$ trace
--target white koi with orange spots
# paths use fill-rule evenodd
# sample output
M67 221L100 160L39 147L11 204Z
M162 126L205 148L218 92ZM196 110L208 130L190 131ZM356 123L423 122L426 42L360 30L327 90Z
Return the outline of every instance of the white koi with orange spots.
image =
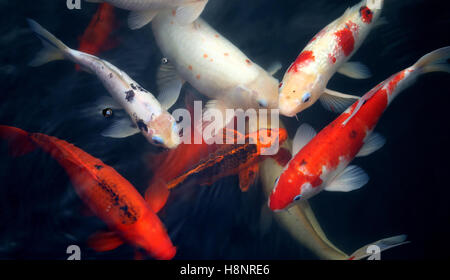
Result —
M279 103L280 113L287 116L293 116L309 107L320 98L323 105L331 111L344 111L357 97L338 93L334 91L326 90L326 85L330 79L337 71L352 78L366 78L370 75L368 69L358 63L346 63L352 55L356 52L375 24L380 15L384 0L364 0L348 10L339 18L327 26L310 41L286 72L279 88Z
M245 55L242 51L221 35L208 24L200 18L190 25L179 25L174 20L176 10L171 12L159 13L152 22L153 31L158 45L166 58L158 75L160 94L159 100L168 107L175 103L179 95L183 82L187 81L200 92L211 99L215 100L214 105L215 109L234 108L240 108L244 109L261 107L278 108L278 81L262 68Z

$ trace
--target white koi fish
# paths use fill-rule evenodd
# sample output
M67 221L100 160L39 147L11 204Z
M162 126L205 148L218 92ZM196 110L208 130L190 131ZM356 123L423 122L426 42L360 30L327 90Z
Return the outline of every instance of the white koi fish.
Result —
M280 113L291 117L311 106L319 99L325 108L334 112L342 112L359 97L349 95L326 89L326 85L332 76L337 72L356 79L361 79L370 77L370 71L362 64L355 62L347 62L352 55L356 52L375 24L381 12L383 0L364 0L348 10L339 18L327 26L310 41L287 71L280 85L279 104Z
M117 138L122 138L130 136L140 132L146 137L149 142L155 145L170 148L176 148L180 142L177 123L171 114L164 109L153 95L142 87L125 73L110 63L99 58L76 50L71 49L33 20L28 20L29 25L43 44L44 48L29 65L34 66L38 66L51 61L66 59L78 64L84 69L96 75L101 81L116 102L127 112L131 119L122 119L116 122L109 128L102 133L103 136Z
M174 9L174 15L175 19L178 23L183 25L191 23L200 16L206 5L209 0L86 0L84 1L99 3L106 2L116 7L131 11L131 12L128 18L128 24L130 29L139 29L147 24L160 12L167 9Z
M176 23L173 11L157 14L152 22L152 26L156 41L165 57L157 76L160 93L158 98L167 108L171 107L177 100L184 81L188 82L201 93L211 99L206 106L207 109L204 114L204 120L210 109L216 109L224 113L227 108L241 109L256 108L278 108L278 81L258 65L250 60L245 54L200 18L190 25L180 25ZM226 120L227 124L231 117Z

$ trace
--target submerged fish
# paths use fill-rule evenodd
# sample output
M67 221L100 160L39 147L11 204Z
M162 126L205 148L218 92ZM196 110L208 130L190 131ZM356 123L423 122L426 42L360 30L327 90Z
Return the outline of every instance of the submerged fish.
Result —
M323 106L332 111L342 112L359 97L348 95L326 89L326 85L336 71L354 78L367 78L370 74L366 67L357 62L346 63L352 55L356 52L375 24L381 12L383 0L374 1L364 0L348 10L339 18L327 26L314 37L303 50L297 58L295 62L291 64L279 86L279 108L281 114L291 117L304 110L316 102L319 98Z
M174 17L177 22L182 25L191 23L199 17L209 0L84 0L88 2L106 2L116 7L123 9L132 11L129 16L128 21L129 27L132 29L139 29L147 24L160 12L169 9L173 9Z
M128 243L138 248L144 249L148 254L158 259L172 259L176 253L176 249L172 244L164 226L155 213L159 211L159 208L152 207L144 199L134 187L114 169L98 159L69 143L54 137L39 133L28 133L18 128L6 126L0 126L0 138L9 140L11 152L16 155L23 155L39 147L52 156L66 171L77 193L84 202L94 214L105 222L111 231L94 235L88 243L98 251L112 250L124 243Z
M371 245L376 245L383 251L407 243L406 239L406 235L399 235L373 242L357 250L349 255L335 246L327 237L316 218L307 200L303 200L286 211L276 212L272 212L268 209L267 204L264 204L261 213L261 231L267 230L273 217L277 222L295 241L315 254L318 258L328 260L358 260L370 256L366 249ZM283 167L273 160L269 158L264 161L260 164L260 176L265 196L269 197L273 187L273 183L280 175L283 171ZM290 144L289 138L282 147L290 150Z
M109 37L117 25L117 23L114 11L114 7L106 3L102 3L104 4L99 5L98 9L85 31L79 40L80 42L78 50L82 52L87 53L93 55L98 55L101 51L106 51L114 47L117 44ZM75 69L80 70L80 66L77 64Z
M245 137L245 144L224 144L219 146L214 152L209 154L207 158L203 158L188 171L167 183L167 189L173 189L189 179L195 178L195 182L201 185L210 185L222 178L238 174L240 187L242 191L246 191L255 181L257 177L259 169L258 164L267 157L275 158L282 166L290 160L290 153L283 149L278 150L277 154L269 156L261 154L262 148L269 147L275 142L282 143L287 139L287 131L284 129L261 129L256 132L236 137ZM260 139L262 135L266 135L268 139ZM254 142L249 142L252 137Z
M217 109L225 115L226 108L239 108L243 109L254 108L278 108L278 80L274 78L267 72L251 60L235 46L200 18L191 24L187 25L179 25L174 20L172 12L168 11L156 16L152 23L153 32L159 47L165 57L158 73L157 79L159 90L159 99L165 107L170 108L177 100L184 81L188 82L201 93L212 100L206 105L207 109L204 114L204 119L209 119L211 109ZM228 123L233 117L230 113L224 123Z
M105 137L122 138L127 137L140 132L146 137L149 142L155 145L170 148L175 148L180 142L177 123L171 114L167 112L153 95L133 80L124 72L108 62L91 55L75 50L71 49L64 44L41 26L33 20L29 20L29 25L43 43L44 48L29 65L38 66L54 60L67 59L82 66L83 68L97 76L121 108L125 109L128 114L131 118L131 122L128 118L117 120L112 126L102 133Z
M385 142L384 138L376 133L372 133L382 114L396 96L415 81L418 76L425 73L439 71L450 72L450 68L446 61L450 56L450 47L445 47L434 51L424 56L412 66L391 76L363 96L317 135L313 129L307 125L302 125L298 130L294 140L293 151L295 155L277 181L269 200L269 208L275 211L286 209L302 199L308 199L323 190L348 192L360 188L368 182L368 175L358 167L348 164L356 157L369 155L383 146Z

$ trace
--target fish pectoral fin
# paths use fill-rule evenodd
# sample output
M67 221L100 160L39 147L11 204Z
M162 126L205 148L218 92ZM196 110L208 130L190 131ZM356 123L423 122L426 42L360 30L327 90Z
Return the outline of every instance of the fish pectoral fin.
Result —
M209 0L201 0L188 4L184 4L178 7L176 11L175 17L177 22L181 25L186 25L191 23L197 19L203 11L208 1Z
M150 22L152 21L152 20L156 15L159 11L160 10L147 10L143 11L131 11L128 17L128 24L129 28L133 30L138 29L144 26Z
M284 166L291 160L292 156L291 152L288 149L281 147L277 153L276 155L271 156L280 166Z
M122 239L114 232L109 232L102 231L95 233L89 237L88 242L88 246L98 252L103 252L113 250L117 248L123 244L124 243Z
M348 77L355 79L366 79L370 77L371 77L371 73L368 67L363 64L359 62L345 62L337 71L337 72Z
M256 183L259 171L259 164L255 164L243 170L239 173L239 185L242 192L247 192L250 187Z
M101 133L101 135L105 137L116 138L125 138L131 136L140 132L140 131L128 118L124 118L116 121Z
M317 135L316 131L309 125L305 123L298 128L293 140L293 145L292 149L293 153L291 154L295 155Z
M167 189L167 184L161 179L157 178L152 181L152 183L147 189L145 193L145 199L147 203L153 211L154 213L158 213L165 205L167 201L170 194L170 192L168 188Z
M168 63L162 64L158 70L157 75L157 86L159 91L158 100L163 108L167 110L173 106L176 102L180 94L180 92L184 82L179 76L174 65L169 61Z
M365 140L364 144L356 156L356 157L360 157L367 156L371 154L379 149L386 143L386 138L381 135L377 133L373 133Z
M327 110L336 113L341 113L343 112L351 105L360 98L357 96L345 94L335 91L329 89L325 89L319 100L320 100L321 105Z
M267 70L268 73L272 76L276 74L277 72L281 70L282 66L281 62L277 61L273 63Z
M214 136L218 134L218 132L223 132L223 130L233 119L235 115L234 114L226 113L226 110L228 107L224 101L220 100L211 100L207 102L203 111L203 121L197 125L201 126L197 128L199 131L203 131L204 139L206 141L210 141ZM212 133L214 130L214 134Z
M347 192L355 190L360 188L364 186L369 180L369 176L360 168L354 165L351 165L347 167L338 175L334 179L330 184L325 187L325 191Z

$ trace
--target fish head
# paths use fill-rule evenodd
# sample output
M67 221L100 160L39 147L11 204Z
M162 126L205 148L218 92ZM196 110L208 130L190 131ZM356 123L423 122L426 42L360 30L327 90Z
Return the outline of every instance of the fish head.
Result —
M286 130L283 128L276 128L278 129L273 128L271 129L266 128L258 130L256 133L252 133L251 138L252 136L259 147L260 148L271 148L276 142L279 146L280 145L288 138L288 134Z
M311 177L306 175L302 174L302 172L283 172L280 177L276 179L272 192L269 198L269 208L274 211L281 211L289 208L303 200L307 199L314 195L316 190L313 187L313 181Z
M134 243L134 245L145 250L147 254L158 260L170 260L175 256L176 252L176 248L173 244L164 226L157 216L157 215L153 213L148 212L136 223L133 231L129 237Z
M177 124L175 120L171 114L167 112L162 112L160 115L152 117L151 121L147 123L148 130L144 131L145 135L149 142L157 146L173 149L179 145L181 141L179 134L179 129Z
M279 105L280 113L285 116L292 117L298 113L308 108L317 101L317 100L321 95L325 87L320 75L307 73L299 71L295 73L288 71L279 86Z

